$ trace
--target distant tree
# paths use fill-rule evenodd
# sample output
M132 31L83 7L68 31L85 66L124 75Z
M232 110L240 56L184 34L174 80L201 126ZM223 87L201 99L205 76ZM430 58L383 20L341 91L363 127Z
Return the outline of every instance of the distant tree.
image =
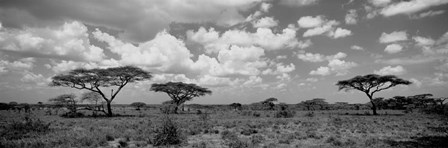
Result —
M92 111L94 116L96 116L98 111L100 111L107 115L107 113L104 109L103 103L102 99L103 100L102 96L99 93L91 91L92 92L87 92L83 93L80 99L80 102L88 102L88 110L90 110Z
M204 96L205 95L210 94L213 92L205 88L201 87L196 85L197 84L191 84L180 82L167 82L169 83L161 84L152 84L150 91L160 92L164 92L168 94L168 95L176 106L174 110L175 113L178 113L178 107L182 104L196 97Z
M275 103L273 103L279 100L276 98L272 97L267 99L263 101L262 100L262 104L268 106L269 111L270 110L274 110L275 108Z
M339 90L343 90L348 91L354 89L364 92L368 97L369 98L372 105L372 110L374 115L378 115L376 105L373 101L373 97L374 93L391 88L392 87L399 85L409 85L413 83L410 81L399 78L393 75L387 75L383 76L374 74L369 74L367 75L361 76L357 76L353 78L346 80L339 81L335 84L339 87Z
M17 106L19 104L17 102L13 101L8 103L10 104L8 105L13 106Z
M76 114L77 110L77 104L76 95L74 94L63 94L56 97L52 98L49 99L49 102L51 102L57 106L60 107L65 107L69 110L71 114Z
M140 81L148 80L152 78L151 74L137 67L131 66L124 66L122 67L115 67L103 69L96 68L94 69L82 69L84 68L76 69L71 71L67 74L62 74L52 77L52 81L49 86L58 86L75 88L80 90L85 89L94 92L99 93L106 102L107 108L107 116L113 116L111 105L112 102L120 91L125 86L129 83ZM112 86L116 86L117 88L115 92L111 88L111 94L108 98L105 92L100 88L108 87Z
M311 100L311 104L314 105L319 106L320 111L321 110L323 110L328 106L328 102L324 101L326 100L322 98L315 98Z
M10 106L6 103L1 102L0 105L0 110L9 110Z
M141 110L139 109L143 107L146 106L146 104L142 102L136 102L129 104L137 109L135 110Z
M233 110L237 110L241 108L243 106L239 103L233 103L229 105L231 107L235 109Z

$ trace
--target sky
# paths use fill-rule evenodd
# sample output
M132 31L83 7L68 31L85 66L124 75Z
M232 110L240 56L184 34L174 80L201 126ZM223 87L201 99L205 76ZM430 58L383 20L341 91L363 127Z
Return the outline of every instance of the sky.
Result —
M118 95L114 102L118 104L137 102L157 104L170 99L167 94L148 91L152 83L180 82L193 83L213 91L212 95L196 98L187 103L213 104L250 103L261 101L271 97L278 98L279 102L296 103L315 98L325 98L327 102L367 103L368 99L364 93L354 90L346 92L337 90L336 82L367 74L394 75L413 82L410 86L398 86L376 93L374 97L408 96L426 93L430 93L437 97L448 97L448 81L448 4L448 0L287 0L88 0L0 0L0 102L11 102L28 103L47 102L49 98L68 93L81 94L87 91L68 88L48 86L53 76L78 68L102 68L132 65L142 68L154 75L151 80L127 85ZM107 93L112 88L103 88Z

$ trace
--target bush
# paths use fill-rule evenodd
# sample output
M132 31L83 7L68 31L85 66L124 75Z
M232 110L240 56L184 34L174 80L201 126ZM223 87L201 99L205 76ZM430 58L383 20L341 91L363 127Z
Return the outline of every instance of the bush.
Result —
M70 118L74 118L82 117L86 116L82 113L78 112L68 112L63 114L62 113L61 117Z
M156 129L155 132L156 133L152 142L154 146L167 145L176 145L181 144L184 139L182 136L181 131L177 124L169 117L164 117L162 120L162 126Z
M291 110L285 109L287 110L281 110L276 112L275 117L278 118L290 118L294 117L295 113L296 112Z
M224 130L221 134L222 139L224 140L225 144L231 148L243 148L248 147L248 144L245 142L240 140L236 134L227 130L225 132Z
M164 114L171 114L175 113L175 108L176 106L172 104L164 104L166 105L162 105L162 108L161 106L160 111Z
M2 137L8 140L20 139L25 138L32 137L46 133L51 130L50 129L49 127L51 123L46 123L39 119L34 119L29 117L25 117L20 121L14 121L4 126L4 130L1 130L0 137Z
M314 117L314 115L315 117L314 112L309 112L304 115L307 117Z

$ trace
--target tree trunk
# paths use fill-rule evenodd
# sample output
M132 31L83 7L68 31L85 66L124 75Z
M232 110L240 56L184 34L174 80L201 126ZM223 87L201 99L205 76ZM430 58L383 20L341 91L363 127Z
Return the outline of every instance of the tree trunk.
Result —
M372 105L372 108L371 108L373 112L373 115L378 115L376 106L374 102L373 101L373 96L372 96L368 94L367 94L369 98Z
M108 117L112 117L113 115L111 107L111 101L106 101L107 107L107 112L108 110L107 115Z

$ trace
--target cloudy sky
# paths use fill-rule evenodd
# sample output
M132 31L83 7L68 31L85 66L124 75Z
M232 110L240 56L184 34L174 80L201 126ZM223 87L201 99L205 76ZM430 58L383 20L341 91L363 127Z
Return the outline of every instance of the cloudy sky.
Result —
M172 81L194 83L212 90L212 95L195 99L191 103L228 104L233 102L250 103L273 97L278 98L280 102L294 103L313 98L325 98L329 102L338 102L363 103L369 101L363 93L357 91L339 92L335 85L336 81L373 73L382 75L392 74L414 82L411 86L401 86L375 94L387 98L399 95L407 96L430 92L437 97L448 97L448 11L448 0L326 0L125 0L0 0L0 102L8 102L12 101L34 103L65 93L83 93L76 89L48 87L51 77L76 68L100 68L128 65L135 65L153 73L154 77L151 81L128 85L117 97L115 103L129 103L138 101L155 104L169 99L167 95L148 91L152 83L162 83Z

